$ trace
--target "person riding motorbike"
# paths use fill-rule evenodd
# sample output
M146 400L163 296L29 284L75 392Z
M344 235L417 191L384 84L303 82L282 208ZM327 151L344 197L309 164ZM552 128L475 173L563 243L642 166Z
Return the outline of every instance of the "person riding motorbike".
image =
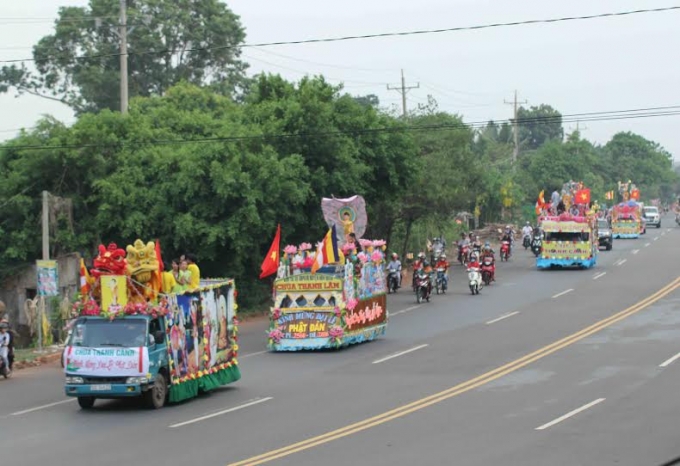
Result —
M398 281L397 288L401 288L402 272L402 265L400 261L397 253L393 253L391 257L392 257L392 259L389 263L387 267L388 270L396 270L398 273L397 278L398 276Z
M9 332L9 326L6 322L0 323L0 358L3 362L5 370L7 374L11 372L11 368L9 358L9 353L11 342L11 336Z
M469 270L470 269L473 268L480 269L481 266L479 260L478 254L477 254L473 252L470 256L470 261L467 266Z
M477 252L481 252L482 246L481 240L479 239L478 235L474 235L472 243L472 249Z
M416 260L413 265L413 275L412 284L413 288L415 288L417 272L423 268L423 265L426 259L426 256L424 252L420 252L418 255Z
M491 247L489 242L486 242L483 249L481 254L480 261L483 264L486 258L490 258L492 266L491 279L493 281L495 281L495 255L493 250Z
M433 283L432 277L433 269L429 261L425 260L424 259L422 266L421 271L429 277L428 284L427 295L429 296L431 294L432 288L432 281Z
M440 269L444 269L444 274L443 279L445 286L448 286L448 270L450 265L446 258L446 254L442 253L439 257L435 265L435 269L438 271Z
M527 221L525 225L522 229L523 244L528 240L530 243L533 230L533 229L530 224L531 223Z
M470 246L470 241L466 234L465 233L461 233L461 238L458 242L458 260L462 262L462 257L463 249Z

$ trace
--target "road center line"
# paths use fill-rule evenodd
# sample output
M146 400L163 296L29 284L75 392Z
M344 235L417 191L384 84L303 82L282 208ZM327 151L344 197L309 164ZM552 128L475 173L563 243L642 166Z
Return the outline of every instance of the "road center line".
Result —
M631 251L633 255L634 253L634 255L637 254L639 251L639 249L635 249Z
M659 367L666 367L673 363L675 361L680 358L680 353L679 353L675 355L662 363Z
M604 398L600 398L587 404L549 422L543 425L536 428L535 430L544 430L561 422L600 403L606 400Z
M570 289L566 290L551 297L554 298L552 299L557 298L573 291L575 290L573 289Z
M228 466L254 466L263 464L323 445L367 430L411 414L473 390L518 370L572 345L617 323L634 315L667 296L680 287L680 276L657 291L631 306L561 339L487 372L439 392L424 397L379 414L319 435L239 461L233 462Z
M643 246L646 247L650 246L651 243L647 243Z
M620 262L615 265L620 266L626 263L627 261L627 259L623 259L619 261Z
M175 428L180 427L212 418L225 414L236 411L268 401L273 399L273 397L265 397L267 398L262 398L251 401L242 405L238 406L214 413L200 417L187 421L175 424L169 426L169 428Z
M13 416L17 416L25 414L44 409L63 404L71 402L76 401L76 397L68 399L32 408L16 412L11 414Z
M266 350L265 350L257 352L241 355L237 358L240 359L241 359L249 357L264 354L269 352Z
M657 235L657 237L655 237L653 241L658 241L660 239Z
M607 272L603 272L593 277L593 280L596 280L602 277L607 274ZM620 265L619 263L618 265Z
M426 347L430 345L426 344L423 344L395 354L377 360L372 363L373 364L378 364L392 359L401 356L418 350Z
M504 315L489 321L485 323L488 324L486 325L495 323L515 315L519 314L519 311L515 311Z
M414 310L418 308L422 307L422 305L417 305L392 313L389 314L392 316L393 316L406 313Z

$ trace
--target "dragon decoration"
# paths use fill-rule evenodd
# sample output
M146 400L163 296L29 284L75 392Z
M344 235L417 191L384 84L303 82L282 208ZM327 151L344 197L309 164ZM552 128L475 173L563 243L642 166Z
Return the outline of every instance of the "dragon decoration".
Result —
M86 278L92 298L101 299L101 278L105 276L126 276L128 303L145 303L156 300L162 286L162 262L159 249L156 243L152 242L145 243L138 238L132 245L128 245L124 250L115 243L111 243L107 246L99 245L98 249L99 253L93 262L93 266L90 272L90 276Z

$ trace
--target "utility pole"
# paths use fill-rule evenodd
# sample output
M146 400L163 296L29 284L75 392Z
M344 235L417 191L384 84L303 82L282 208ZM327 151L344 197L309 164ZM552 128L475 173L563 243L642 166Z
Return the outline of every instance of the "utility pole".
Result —
M518 112L518 104L524 104L529 103L526 101L518 102L518 94L515 90L514 96L514 100L511 102L504 101L506 104L513 105L514 110L513 117L513 133L514 141L513 160L513 166L516 162L518 157L519 151L519 135Z
M120 30L119 34L120 42L120 95L121 113L126 114L128 111L128 62L127 39L126 3L126 0L120 0Z
M42 256L43 260L49 260L49 191L42 191ZM42 342L43 337L42 332L43 317L45 312L45 297L41 295L39 305L37 332L38 334L38 351L41 352L43 347Z
M402 98L402 112L404 120L407 116L407 110L406 95L409 90L419 88L419 82L414 86L406 86L406 84L403 69L401 71L401 85L397 87L393 87L387 84L387 90L396 90L401 94Z
M49 191L42 191L42 255L43 260L49 260Z

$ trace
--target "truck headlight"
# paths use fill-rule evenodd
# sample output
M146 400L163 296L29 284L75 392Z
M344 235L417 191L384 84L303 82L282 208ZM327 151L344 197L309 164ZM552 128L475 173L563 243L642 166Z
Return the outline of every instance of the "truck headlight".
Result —
M126 380L126 384L145 384L149 382L149 380L147 377L143 376L144 377L128 377Z
M85 382L84 381L83 377L75 376L66 376L65 381L66 384L82 384Z

